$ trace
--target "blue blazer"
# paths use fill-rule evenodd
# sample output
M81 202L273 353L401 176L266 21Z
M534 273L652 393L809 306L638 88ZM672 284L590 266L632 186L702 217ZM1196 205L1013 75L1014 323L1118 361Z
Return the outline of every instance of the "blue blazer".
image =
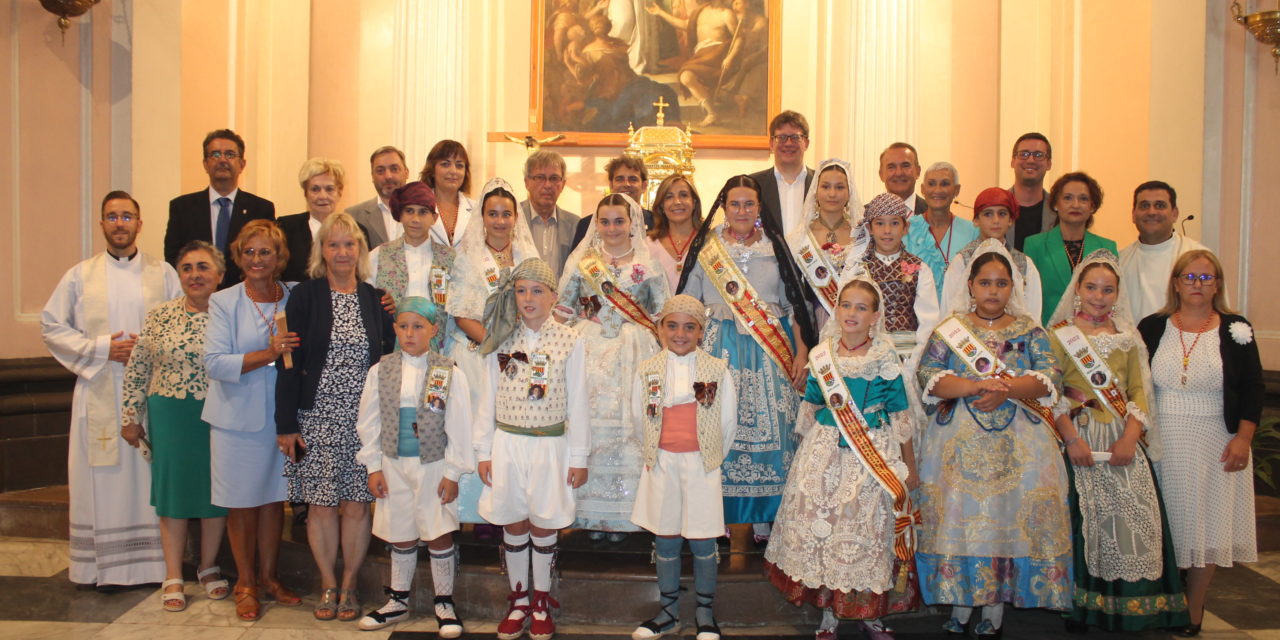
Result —
M270 427L274 430L275 393L277 366L273 364L241 374L244 354L268 348L267 324L247 296L244 282L215 293L210 297L204 361L210 380L201 418L212 425L228 430L254 432ZM284 310L290 295L291 283L287 283L278 310ZM270 319L274 306L263 305L262 314Z
M1034 262L1040 275L1042 290L1042 324L1046 325L1066 291L1072 275L1072 269L1067 257L1060 227L1054 226L1050 230L1027 237L1022 251ZM1082 259L1095 250L1105 248L1118 255L1116 244L1111 240L1085 231Z

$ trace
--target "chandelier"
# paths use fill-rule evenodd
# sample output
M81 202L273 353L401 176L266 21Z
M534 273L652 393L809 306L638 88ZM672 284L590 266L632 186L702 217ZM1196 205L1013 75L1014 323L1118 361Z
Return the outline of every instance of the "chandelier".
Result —
M1271 46L1270 52L1276 64L1276 72L1280 75L1280 10L1268 11L1261 11L1247 15L1243 13L1238 0L1233 0L1231 10L1235 21L1249 30L1260 43ZM1280 9L1280 1L1277 2L1278 9Z

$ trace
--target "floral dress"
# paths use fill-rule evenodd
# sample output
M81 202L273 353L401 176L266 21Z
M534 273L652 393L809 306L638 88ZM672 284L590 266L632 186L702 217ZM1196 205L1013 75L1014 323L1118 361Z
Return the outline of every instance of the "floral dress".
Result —
M298 463L286 462L285 475L289 481L289 501L322 506L339 506L340 501L373 502L373 495L369 492L367 469L355 459L361 445L356 429L359 403L367 372L370 367L368 339L363 323L357 293L331 292L333 308L333 324L330 337L330 345L322 371L313 408L299 410L298 417L301 438L306 443L305 454Z
M638 365L660 349L653 332L627 318L584 279L576 264L566 266L574 270L560 294L556 312L573 322L583 337L591 420L591 451L588 463L588 481L576 491L577 517L574 527L603 531L640 531L630 520L642 466L639 443L632 419L631 392ZM614 281L655 320L668 295L664 274L653 265L634 263L610 268Z
M1076 467L1066 460L1071 482L1071 506L1075 583L1072 619L1111 631L1133 631L1189 625L1185 593L1177 567L1170 531L1164 515L1147 449L1139 445L1130 464L1116 467L1101 461L1090 467ZM1058 413L1067 413L1092 452L1107 451L1123 434L1126 425L1101 404L1091 385L1054 333L1051 338L1054 351L1063 367L1063 394ZM1086 336L1091 346L1106 363L1127 401L1127 413L1149 426L1148 391L1143 384L1144 355L1136 329L1117 333Z
M927 417L918 446L921 482L919 506L922 518L916 556L924 602L931 605L984 606L1007 602L1017 606L1069 610L1072 605L1072 562L1067 473L1050 425L1021 405L1009 400L989 413L972 408L973 397L945 400L929 395L936 383L947 374L978 381L979 377L934 331L916 372L923 389ZM1056 400L1061 373L1046 332L1027 316L1018 316L1010 326L997 330L974 325L963 315L955 316L1016 376L1028 375L1038 378L1052 391L1045 400L1051 407Z

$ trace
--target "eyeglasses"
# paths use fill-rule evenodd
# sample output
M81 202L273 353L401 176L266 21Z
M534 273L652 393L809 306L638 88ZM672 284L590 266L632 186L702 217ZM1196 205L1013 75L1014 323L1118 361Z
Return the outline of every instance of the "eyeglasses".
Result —
M802 140L807 140L807 135L801 134L776 134L772 136L773 142L780 144L788 142L794 143L798 143Z
M275 250L266 248L262 249L247 248L242 250L242 254L247 257L251 258L255 257L268 258L275 254Z
M112 213L104 216L103 220L110 223L117 223L119 222L130 223L138 219L136 215L127 213L123 214L118 214Z
M1018 157L1024 160L1031 159L1041 160L1047 158L1048 154L1043 151L1035 150L1036 151L1028 150L1024 150L1017 153Z
M215 150L206 153L206 158L211 159L221 159L234 160L240 158L241 156L239 152L232 150L223 151L219 150Z
M560 184L564 181L564 177L556 174L551 175L537 174L538 175L529 176L529 179L535 183L540 184L549 184L553 186Z
M1202 285L1207 286L1213 284L1217 278L1214 274L1203 273L1203 274L1188 273L1175 277L1180 281L1191 287L1198 282Z

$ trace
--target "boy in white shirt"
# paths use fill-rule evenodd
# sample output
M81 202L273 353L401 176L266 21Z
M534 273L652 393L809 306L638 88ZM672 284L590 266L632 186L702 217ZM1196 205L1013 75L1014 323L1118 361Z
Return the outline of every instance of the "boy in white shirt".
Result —
M362 630L375 630L405 619L409 613L410 588L416 568L418 541L427 541L435 594L434 607L441 638L458 638L464 629L455 613L452 595L456 566L456 553L451 534L459 528L456 499L459 477L473 468L471 437L472 419L469 383L462 371L449 359L430 349L444 311L426 298L413 296L400 299L395 326L399 349L383 358L369 370L361 399L357 429L362 445L356 459L369 470L369 489L377 499L371 533L391 545L391 576L387 604L363 617L358 624Z

